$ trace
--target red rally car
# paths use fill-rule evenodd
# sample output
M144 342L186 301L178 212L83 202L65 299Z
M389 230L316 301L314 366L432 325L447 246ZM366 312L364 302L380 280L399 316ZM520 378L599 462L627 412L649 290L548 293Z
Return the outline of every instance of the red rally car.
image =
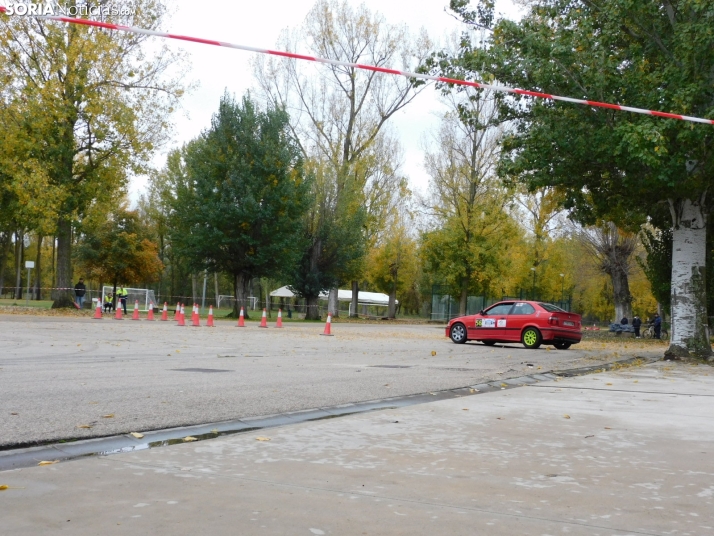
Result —
M505 301L497 303L475 315L464 316L451 319L446 328L446 334L454 343L461 344L469 340L480 341L489 346L498 343L520 342L527 348L532 349L539 348L541 344L552 345L562 350L580 342L582 337L580 315L567 312L551 304L532 301Z

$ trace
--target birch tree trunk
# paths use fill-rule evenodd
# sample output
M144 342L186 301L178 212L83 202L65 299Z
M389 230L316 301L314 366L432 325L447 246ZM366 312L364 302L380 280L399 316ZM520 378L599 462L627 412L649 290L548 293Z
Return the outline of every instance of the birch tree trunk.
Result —
M16 232L16 245L15 249L16 255L15 259L16 263L16 280L15 299L18 300L22 298L22 262L24 254L24 237L22 232Z
M673 244L671 289L672 317L671 339L669 348L665 353L665 359L673 359L690 355L705 356L712 360L712 353L709 336L706 301L706 232L707 214L704 202L706 193L699 199L668 200L673 221Z

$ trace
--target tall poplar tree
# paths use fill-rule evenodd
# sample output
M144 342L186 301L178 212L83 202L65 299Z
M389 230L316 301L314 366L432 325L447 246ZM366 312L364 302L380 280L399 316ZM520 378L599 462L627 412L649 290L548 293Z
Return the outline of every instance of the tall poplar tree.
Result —
M111 197L126 186L129 174L144 171L154 147L166 139L168 131L168 118L182 91L180 72L173 79L169 74L180 58L164 46L148 55L142 46L149 36L49 21L28 17L0 15L0 62L3 85L1 105L7 113L16 115L15 123L23 125L25 148L29 156L41 165L53 190L58 191L56 211L57 259L56 286L62 290L55 294L54 307L71 306L73 302L71 264L72 228L94 202ZM161 0L138 1L118 0L112 3L122 12L109 22L158 30L166 10ZM71 0L65 3L70 7L80 4L99 5L100 0ZM22 107L8 98L10 94L21 97Z

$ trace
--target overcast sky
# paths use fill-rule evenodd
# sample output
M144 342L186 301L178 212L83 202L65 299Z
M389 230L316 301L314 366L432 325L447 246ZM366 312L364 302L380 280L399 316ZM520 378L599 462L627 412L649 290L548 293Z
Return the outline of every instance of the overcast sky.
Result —
M172 32L263 48L275 48L278 36L283 28L299 26L316 0L280 0L271 2L250 0L213 0L202 2L191 0L174 0L168 4L173 13L164 30ZM173 143L162 150L155 160L157 166L164 164L166 151L195 137L210 124L211 115L217 110L220 97L226 89L239 97L255 86L250 65L252 53L205 45L170 41L170 45L182 49L189 55L190 67L188 78L198 83L198 88L183 98L183 109L174 116L175 127ZM427 133L436 127L441 107L434 89L428 88L417 99L394 116L392 125L404 148L403 171L416 189L423 190L427 186L428 178L423 169L422 141ZM414 34L423 26L434 40L443 40L444 36L463 27L444 10L449 0L363 0L370 10L381 12L389 23L407 25ZM499 0L498 11L512 17L518 12L509 0ZM145 178L137 178L131 184L131 198L135 200L145 187ZM363 3L355 0L353 4Z

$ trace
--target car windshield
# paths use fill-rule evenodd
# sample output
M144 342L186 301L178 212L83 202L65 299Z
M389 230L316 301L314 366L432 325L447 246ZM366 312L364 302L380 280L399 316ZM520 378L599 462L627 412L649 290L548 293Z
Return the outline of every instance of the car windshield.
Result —
M558 307L551 304L543 303L542 303L537 304L544 309L549 312L564 312L564 313L568 311L566 311Z

